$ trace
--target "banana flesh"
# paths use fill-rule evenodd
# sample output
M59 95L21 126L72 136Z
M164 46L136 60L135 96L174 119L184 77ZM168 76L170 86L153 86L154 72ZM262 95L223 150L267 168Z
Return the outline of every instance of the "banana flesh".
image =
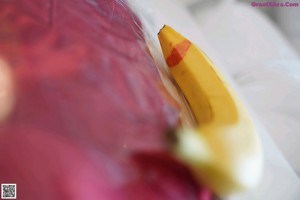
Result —
M158 35L163 53L171 74L184 94L197 121L199 127L193 128L177 130L176 135L177 139L171 148L176 157L188 166L195 176L196 179L212 188L217 194L229 194L237 192L241 192L255 187L259 182L262 170L263 160L262 152L258 136L253 123L245 108L239 98L222 75L205 54L192 43L170 27L165 25L160 31Z

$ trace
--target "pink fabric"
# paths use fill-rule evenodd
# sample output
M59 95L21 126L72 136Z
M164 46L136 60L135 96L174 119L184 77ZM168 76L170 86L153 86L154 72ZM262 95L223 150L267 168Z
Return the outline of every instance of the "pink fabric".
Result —
M0 1L0 55L10 63L14 74L16 86L16 103L14 111L7 121L0 126L0 182L18 183L18 199L111 199L132 199L198 199L201 187L196 184L187 170L164 153L163 135L166 130L175 126L178 120L178 112L163 95L159 88L161 83L155 66L145 50L146 45L143 39L139 23L135 16L125 4L117 0L66 0L62 1L50 0L12 0L8 1ZM210 198L199 198L205 200Z

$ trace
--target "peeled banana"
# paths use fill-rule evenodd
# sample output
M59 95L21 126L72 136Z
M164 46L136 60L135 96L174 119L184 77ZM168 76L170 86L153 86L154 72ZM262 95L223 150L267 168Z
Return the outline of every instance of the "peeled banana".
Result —
M245 108L237 95L218 70L202 51L198 49L195 45L170 27L165 25L160 31L158 35L161 46L166 62L169 67L172 76L182 91L198 123L198 127L181 129L176 131L176 140L171 147L172 151L177 158L187 165L195 176L196 179L210 187L218 194L228 194L245 191L254 187L258 184L261 176L263 161L261 146L255 127Z

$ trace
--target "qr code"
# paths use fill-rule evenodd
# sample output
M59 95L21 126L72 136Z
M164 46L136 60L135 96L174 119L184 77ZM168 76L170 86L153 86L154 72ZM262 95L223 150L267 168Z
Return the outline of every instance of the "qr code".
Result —
M17 186L16 184L1 184L1 199L16 199Z

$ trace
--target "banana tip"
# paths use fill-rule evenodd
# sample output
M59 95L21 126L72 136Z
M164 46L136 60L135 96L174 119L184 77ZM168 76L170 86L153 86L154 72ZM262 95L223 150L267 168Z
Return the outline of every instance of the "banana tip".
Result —
M170 147L171 147L177 144L179 139L178 137L175 129L169 129L165 134L165 140L169 148Z
M161 28L157 34L158 36L162 30L168 25L164 24L162 28Z

